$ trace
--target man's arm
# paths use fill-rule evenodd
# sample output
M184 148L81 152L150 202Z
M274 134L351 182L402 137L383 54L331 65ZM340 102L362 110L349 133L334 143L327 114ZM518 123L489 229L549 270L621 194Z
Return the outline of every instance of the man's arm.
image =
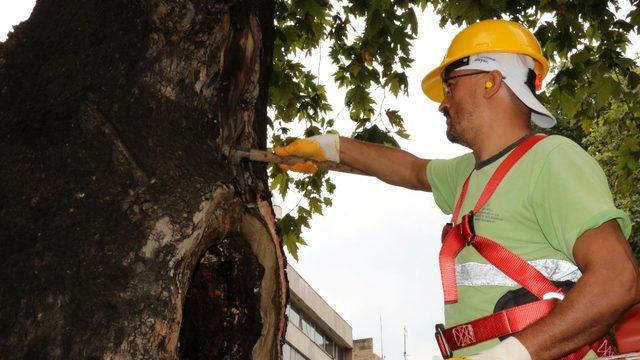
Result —
M378 178L383 181L390 184L416 190L431 191L426 174L426 167L430 160L420 158L400 149L369 143L358 141L350 138L340 137L340 162L358 169Z
M516 336L528 350L533 360L544 359L556 359L585 345L592 342L607 333L621 314L630 307L640 301L640 289L638 265L624 236L616 220L611 220L598 227L588 231L579 237L573 249L574 258L583 275L573 288L568 292L564 300L559 303L550 314L518 334Z

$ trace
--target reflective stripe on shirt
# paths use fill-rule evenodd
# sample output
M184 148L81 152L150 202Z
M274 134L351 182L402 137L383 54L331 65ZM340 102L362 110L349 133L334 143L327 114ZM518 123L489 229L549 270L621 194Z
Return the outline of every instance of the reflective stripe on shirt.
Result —
M520 286L493 265L470 262L462 264L456 264L457 286L485 286L489 285L500 286ZM583 275L576 265L566 260L548 259L532 260L528 262L551 281L565 281L569 280L575 282Z

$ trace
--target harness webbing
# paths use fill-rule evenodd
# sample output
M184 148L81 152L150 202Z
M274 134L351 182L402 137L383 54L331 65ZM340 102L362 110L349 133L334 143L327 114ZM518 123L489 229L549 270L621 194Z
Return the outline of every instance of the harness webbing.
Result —
M537 134L528 138L511 151L491 176L472 211L465 215L456 223L467 193L471 173L465 180L453 211L451 223L446 224L443 230L443 242L439 257L444 296L446 302L455 302L458 298L455 263L455 258L464 246L471 245L490 263L541 300L505 310L478 319L446 329L440 325L436 326L436 339L444 358L452 357L453 351L495 338L511 334L522 330L549 313L557 302L557 298L543 299L545 294L553 293L562 294L563 290L557 287L539 271L523 259L498 243L475 233L473 222L474 214L479 212L496 190L501 182L513 167L533 146L546 137L545 135ZM603 337L589 346L585 346L573 353L564 357L563 360L579 360L590 350L594 350L600 356L613 354L614 350L607 338Z
M455 258L465 245L472 245L482 256L508 276L535 295L541 299L544 294L551 292L562 292L537 269L499 244L489 239L475 234L473 227L473 215L479 212L496 190L500 183L518 160L540 141L545 138L545 135L537 134L528 138L512 151L497 168L489 180L472 211L468 214L464 215L459 223L453 226L458 218L461 208L467 193L470 175L466 179L454 209L450 225L451 229L445 235L439 257L444 296L446 302L457 302L457 286L455 268Z

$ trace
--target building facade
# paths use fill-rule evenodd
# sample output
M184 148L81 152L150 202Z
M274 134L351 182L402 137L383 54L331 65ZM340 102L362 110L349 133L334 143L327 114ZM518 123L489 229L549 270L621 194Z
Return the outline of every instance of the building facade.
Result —
M352 360L353 343L351 326L332 308L322 298L292 267L288 265L287 272L289 281L290 299L287 309L288 322L283 353L284 360Z
M381 360L380 356L374 353L373 348L373 338L365 338L363 339L358 339L353 341L352 360Z

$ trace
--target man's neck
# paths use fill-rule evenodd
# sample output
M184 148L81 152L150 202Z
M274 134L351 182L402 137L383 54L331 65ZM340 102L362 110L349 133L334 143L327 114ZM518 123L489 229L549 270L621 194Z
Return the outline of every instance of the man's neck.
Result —
M472 148L475 159L477 164L483 162L499 153L503 150L527 135L533 130L529 128L514 129L516 130L494 132L489 136L484 137L480 143Z

